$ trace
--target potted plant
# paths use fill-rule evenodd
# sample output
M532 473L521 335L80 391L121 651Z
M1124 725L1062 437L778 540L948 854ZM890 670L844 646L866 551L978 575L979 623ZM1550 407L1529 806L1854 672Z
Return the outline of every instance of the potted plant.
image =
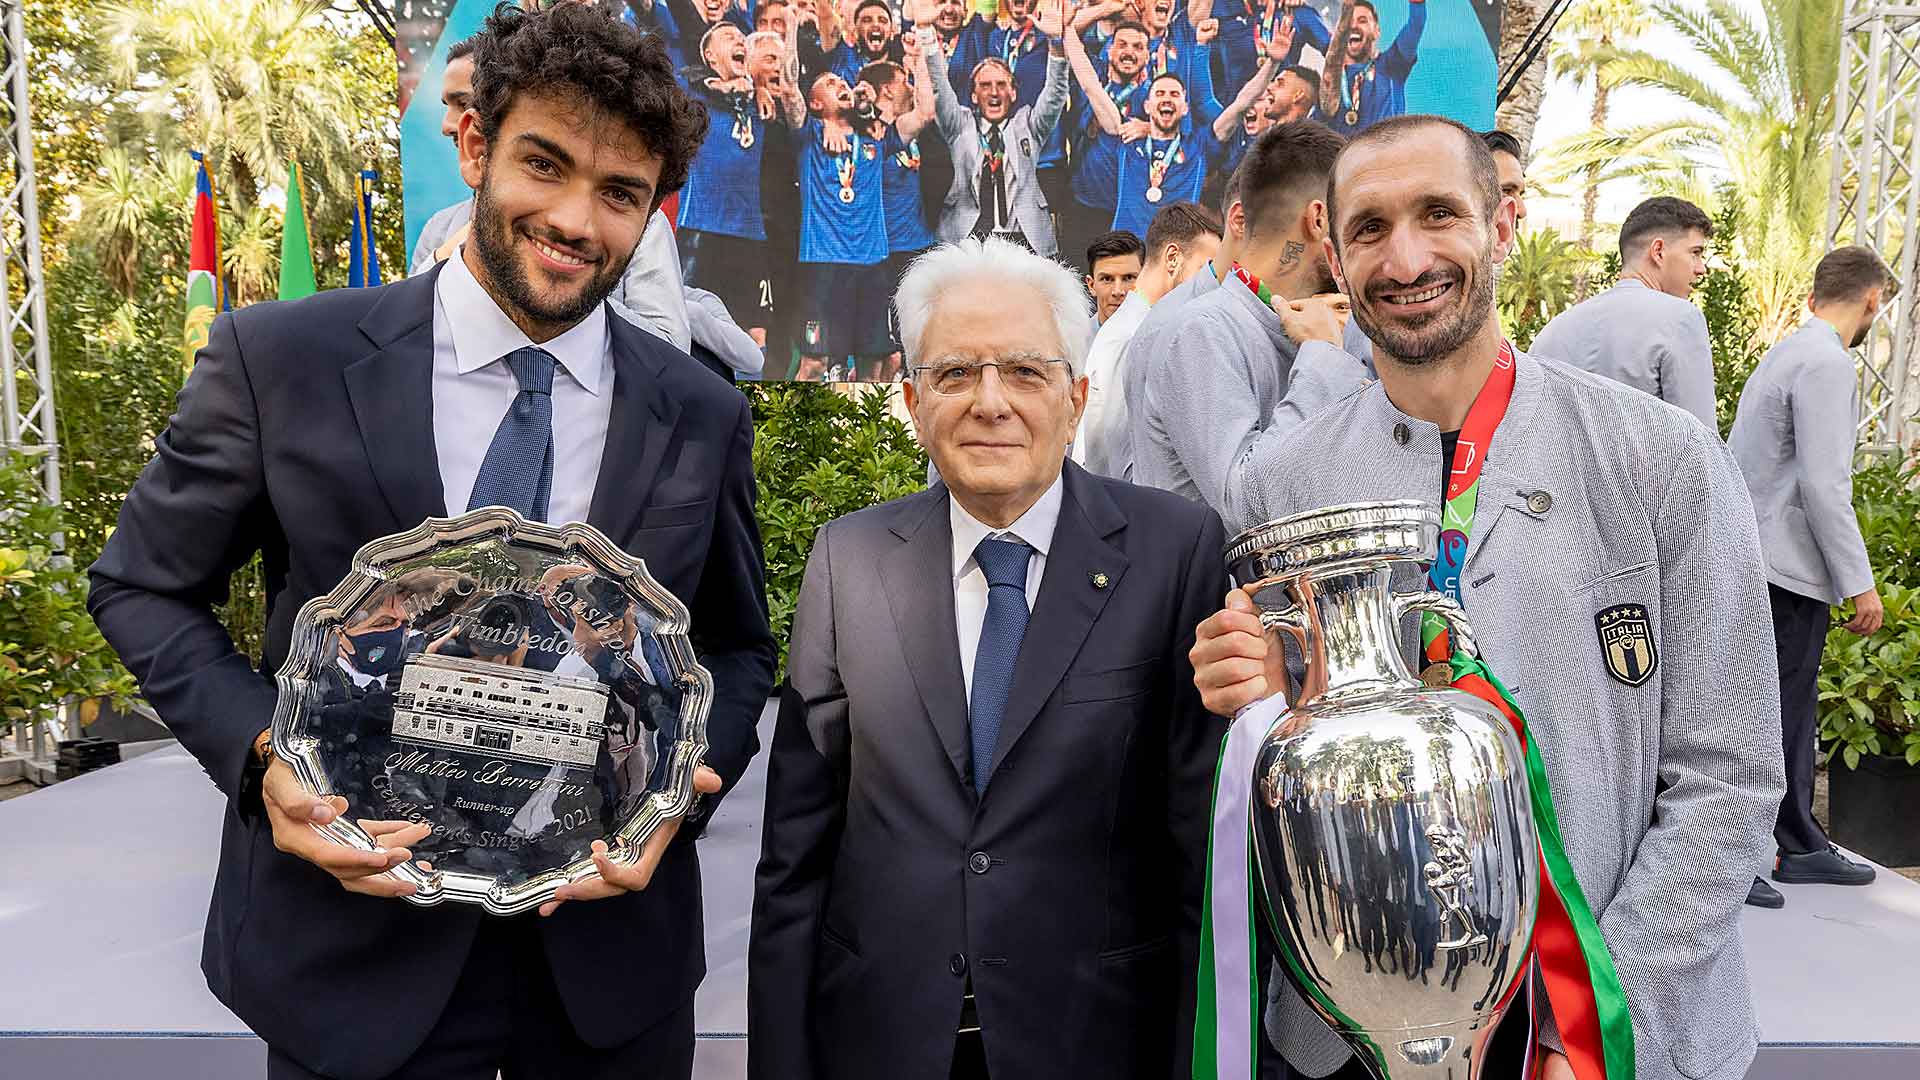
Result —
M1830 833L1835 840L1874 861L1893 866L1920 865L1920 455L1897 456L1875 463L1855 476L1855 503L1886 611L1884 628L1868 638L1857 637L1835 625L1828 635L1819 681L1821 739L1829 769Z

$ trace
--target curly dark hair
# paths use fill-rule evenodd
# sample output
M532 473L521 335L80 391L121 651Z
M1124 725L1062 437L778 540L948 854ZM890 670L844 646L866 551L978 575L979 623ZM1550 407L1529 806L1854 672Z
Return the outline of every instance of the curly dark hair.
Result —
M526 92L569 95L608 115L622 119L648 150L663 160L653 206L685 185L693 158L702 145L709 122L707 107L680 89L661 38L628 25L593 4L564 3L533 13L510 3L500 3L486 21L474 52L475 68L471 103L482 135L492 142L516 95Z

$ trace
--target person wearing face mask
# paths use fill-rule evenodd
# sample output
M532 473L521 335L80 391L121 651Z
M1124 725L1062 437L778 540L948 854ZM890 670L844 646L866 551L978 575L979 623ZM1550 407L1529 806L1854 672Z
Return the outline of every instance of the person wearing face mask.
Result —
M1852 503L1852 465L1858 421L1854 363L1847 350L1860 348L1881 308L1891 300L1900 285L1872 249L1850 245L1830 252L1818 262L1807 304L1812 317L1764 355L1743 388L1727 442L1752 495L1760 529L1779 671L1780 701L1788 786L1775 826L1777 850L1772 880L1794 884L1866 885L1875 879L1874 868L1844 858L1812 815L1819 673L1831 607L1851 600L1855 612L1844 628L1863 637L1879 630L1885 617ZM1756 877L1748 902L1761 907L1782 907L1781 893Z
M1629 214L1619 234L1622 275L1617 285L1559 314L1542 329L1529 346L1531 351L1631 386L1689 412L1718 431L1712 351L1705 314L1687 298L1707 272L1707 246L1714 233L1711 219L1697 206L1679 198L1660 196L1643 201Z

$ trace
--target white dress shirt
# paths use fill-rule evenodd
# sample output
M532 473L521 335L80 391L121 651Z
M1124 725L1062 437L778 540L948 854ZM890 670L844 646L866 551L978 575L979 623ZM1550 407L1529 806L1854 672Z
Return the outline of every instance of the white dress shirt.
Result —
M1006 529L995 529L976 520L949 494L956 629L967 696L970 703L975 659L987 610L989 585L973 554L981 539L1017 540L1032 548L1025 583L1026 600L1030 612L1040 587L1063 498L1062 478L1057 477L1051 486L1022 516Z
M1084 369L1089 379L1087 402L1071 452L1073 461L1098 474L1122 479L1117 447L1128 427L1129 419L1123 387L1121 365L1127 345L1148 314L1151 304L1137 289L1128 293L1120 307L1097 329Z
M519 391L517 380L503 358L533 344L476 280L459 254L449 259L436 284L432 386L433 436L448 514L465 513L483 460L497 429ZM601 304L571 329L540 346L559 362L552 386L554 463L547 520L555 524L586 520L595 489L609 425L613 372L606 304Z

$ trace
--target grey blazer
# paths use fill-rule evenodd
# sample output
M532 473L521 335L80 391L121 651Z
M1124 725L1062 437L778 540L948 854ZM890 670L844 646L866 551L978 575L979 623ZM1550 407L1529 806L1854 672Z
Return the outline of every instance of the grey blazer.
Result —
M1738 925L1747 888L1773 849L1772 828L1784 786L1771 621L1753 509L1732 457L1711 430L1675 407L1562 364L1520 355L1512 402L1489 447L1463 575L1464 603L1487 661L1513 692L1541 748L1571 862L1626 988L1636 1045L1638 1080L1739 1080L1755 1055L1758 1034ZM1376 383L1312 416L1248 465L1254 513L1266 518L1356 500L1440 498L1440 431L1399 411ZM1269 1033L1296 1069L1322 1076L1346 1057L1345 1047L1294 992L1285 992L1268 1015ZM1597 618L1623 612L1646 620L1654 661L1634 686L1610 671Z
M1191 300L1156 349L1129 359L1143 368L1143 401L1130 415L1134 483L1161 488L1204 503L1221 515L1230 535L1264 519L1248 516L1242 470L1262 445L1280 438L1304 417L1360 388L1373 374L1366 363L1330 344L1313 341L1298 347L1285 333L1278 315L1236 278Z
M1057 253L1057 241L1047 201L1037 179L1037 160L1065 108L1068 96L1068 63L1063 56L1049 56L1045 83L1035 104L1017 109L1003 124L1003 135L1011 173L1008 194L1011 216L1035 252L1049 258ZM967 238L981 213L978 187L983 149L974 111L959 103L945 63L929 64L936 100L936 123L949 147L953 164L953 179L945 200L938 229L941 241L951 243Z
M1694 303L1653 289L1638 280L1626 279L1553 318L1532 341L1528 351L1629 385L1692 413L1717 432L1716 399L1711 343L1704 314Z
M639 327L667 341L682 352L689 352L692 340L684 296L680 262L671 227L664 213L655 209L633 255L619 291L610 299L614 312ZM435 253L448 237L471 220L474 200L470 198L433 214L417 239L409 274L414 276L430 269L436 261Z
M1744 386L1727 443L1743 473L1756 511L1768 580L1783 589L1831 603L1868 591L1875 583L1852 503L1852 464L1858 418L1854 366L1833 326L1814 318L1770 349Z

